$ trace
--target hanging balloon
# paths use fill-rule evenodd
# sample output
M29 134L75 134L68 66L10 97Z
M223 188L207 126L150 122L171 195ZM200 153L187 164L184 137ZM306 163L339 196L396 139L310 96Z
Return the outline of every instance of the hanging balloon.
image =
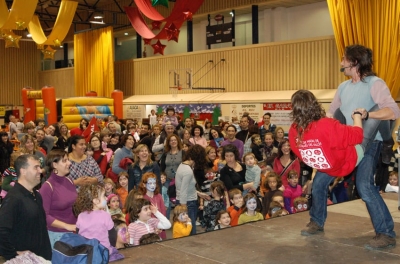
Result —
M15 35L10 29L10 32L5 34L3 37L5 40L5 48L16 47L14 48L19 48L19 42L21 38L21 36Z
M61 43L59 39L58 38L53 41L54 45L54 47L59 48L61 45Z
M151 43L151 39L143 39L145 45L150 45Z
M165 29L167 33L167 37L168 41L174 40L174 41L178 42L178 39L180 31L175 25L173 22L169 27L165 28Z
M193 17L193 13L189 11L185 12L183 12L184 18L184 20L188 21L192 21Z
M158 21L154 21L150 24L152 25L152 30L154 30L158 29L159 30L162 23L163 22Z
M164 50L166 46L167 45L163 45L160 41L159 39L155 44L151 45L153 47L154 53L155 54L160 53L158 54L164 55Z
M15 21L17 28L15 29L20 30L24 30L26 27L25 22L21 21L17 21L16 23Z
M42 50L43 56L44 54L44 59L47 60L54 60L54 55L56 51L56 50L53 49L49 46L47 46L46 49Z

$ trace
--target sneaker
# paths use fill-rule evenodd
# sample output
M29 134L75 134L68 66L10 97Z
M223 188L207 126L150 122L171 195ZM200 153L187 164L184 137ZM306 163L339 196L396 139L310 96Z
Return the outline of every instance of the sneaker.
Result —
M318 225L317 223L311 220L306 226L308 228L306 229L301 230L301 235L304 236L311 236L320 233L324 232L324 228L319 226Z
M202 224L198 221L196 221L196 226L200 226Z
M364 246L366 249L373 250L386 249L394 247L396 244L396 239L387 235L383 234L378 234L373 238Z

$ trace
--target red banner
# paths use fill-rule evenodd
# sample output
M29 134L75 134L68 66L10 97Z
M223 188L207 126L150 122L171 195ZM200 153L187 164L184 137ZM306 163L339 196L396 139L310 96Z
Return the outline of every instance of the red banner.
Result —
M100 131L98 126L97 125L97 120L95 116L93 116L89 123L89 124L82 134L83 138L84 136L86 140L86 142L88 142L92 133L96 131Z

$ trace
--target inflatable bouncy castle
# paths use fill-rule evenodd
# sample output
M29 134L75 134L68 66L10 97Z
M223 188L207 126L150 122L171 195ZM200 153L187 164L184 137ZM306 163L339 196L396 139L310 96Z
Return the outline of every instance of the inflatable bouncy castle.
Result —
M25 123L39 119L44 119L47 124L52 124L57 122L57 116L63 116L65 124L69 127L78 127L81 119L85 118L89 120L94 116L97 118L103 118L113 114L119 118L123 118L123 93L118 90L112 91L111 98L101 97L97 97L97 93L92 91L87 93L85 97L74 97L56 100L54 87L44 87L40 90L34 90L31 88L22 88L22 97L24 109L24 123Z

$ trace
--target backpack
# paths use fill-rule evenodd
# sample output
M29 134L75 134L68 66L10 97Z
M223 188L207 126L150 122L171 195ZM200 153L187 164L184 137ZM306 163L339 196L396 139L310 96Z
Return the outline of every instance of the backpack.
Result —
M109 250L105 246L101 245L97 239L87 239L79 234L69 233L65 233L59 241L55 242L54 247L52 251L52 263L66 263L89 264L105 264L109 262Z

